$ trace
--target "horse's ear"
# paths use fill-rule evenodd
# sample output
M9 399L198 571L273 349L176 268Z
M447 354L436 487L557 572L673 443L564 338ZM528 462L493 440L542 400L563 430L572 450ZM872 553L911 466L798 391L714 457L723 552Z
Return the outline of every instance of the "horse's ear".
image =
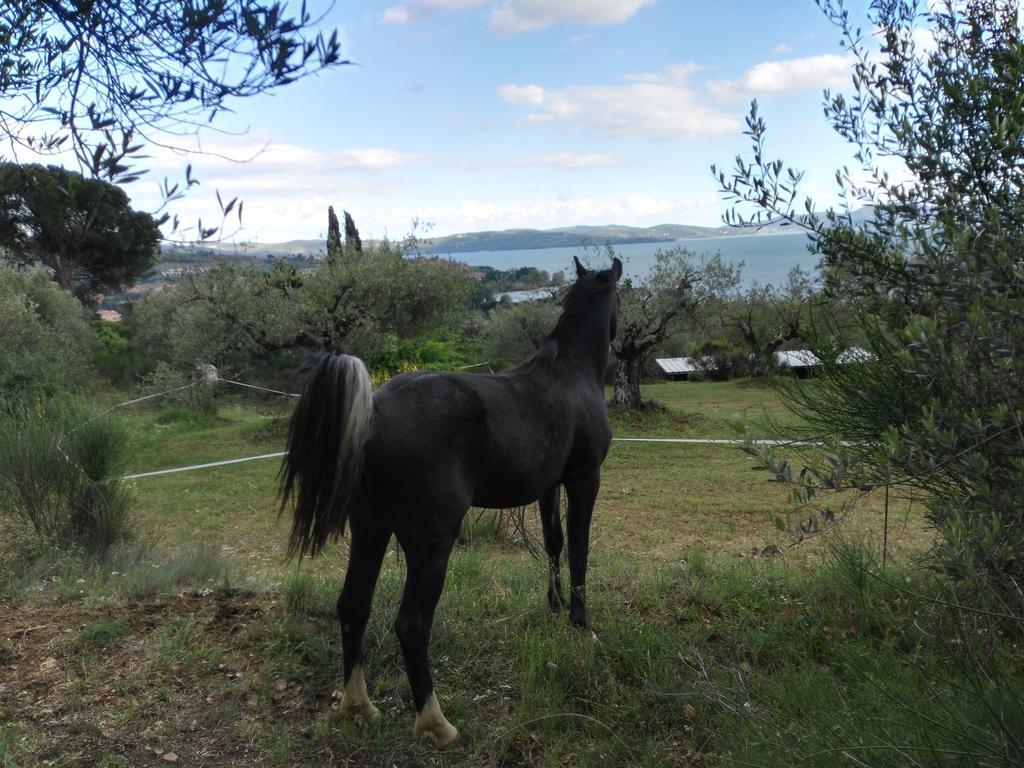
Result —
M612 275L616 282L621 278L623 267L621 260L617 257L614 257L611 269Z
M573 258L578 278L582 278L587 274L588 270L583 266L574 254Z

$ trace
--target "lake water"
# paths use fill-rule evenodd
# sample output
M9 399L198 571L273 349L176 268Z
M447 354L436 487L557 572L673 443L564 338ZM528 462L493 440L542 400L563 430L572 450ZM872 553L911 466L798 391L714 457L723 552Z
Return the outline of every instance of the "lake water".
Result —
M818 258L807 251L807 237L803 234L772 234L688 239L666 242L614 245L616 253L623 258L626 274L641 278L649 271L657 250L681 246L697 254L721 254L724 260L734 263L743 262L742 279L748 286L751 282L782 284L791 268L798 265L813 275ZM521 267L534 267L552 273L563 269L569 277L572 273L572 257L577 254L586 263L581 247L559 247L540 249L471 252L454 254L450 257L465 264L489 266L505 270Z

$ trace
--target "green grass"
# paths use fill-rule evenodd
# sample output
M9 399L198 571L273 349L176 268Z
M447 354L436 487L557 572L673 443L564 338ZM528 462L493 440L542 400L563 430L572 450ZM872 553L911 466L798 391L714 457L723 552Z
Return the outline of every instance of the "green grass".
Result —
M775 544L794 557L817 556L821 548L815 544L789 550L790 538L774 529L772 519L787 512L785 489L769 481L767 474L753 471L751 460L734 447L672 444L614 443L604 466L593 532L610 550L672 562L695 545L742 557ZM289 571L283 560L288 521L277 517L275 499L278 461L274 459L131 481L142 526L155 548L173 552L182 540L224 547L228 557L243 563L248 574L264 581L284 578ZM146 412L138 417L132 471L144 471L269 453L283 449L283 432L273 410L256 410L232 404L210 422L159 424L155 416ZM616 435L736 437L731 422L755 425L767 415L779 418L785 412L774 391L763 384L741 381L720 383L663 382L644 386L645 395L665 404L667 411L642 414L631 427L620 414L613 416ZM905 506L900 508L897 529L892 531L893 546L920 549L928 545L931 536L921 527L919 513L913 510L904 527ZM881 503L875 498L849 523L860 533L881 538ZM466 534L493 541L501 536L488 518L470 522ZM339 567L339 557L316 560L316 573L324 575ZM527 513L537 539L541 536L534 509Z
M120 618L113 620L105 620L87 626L78 632L74 642L79 646L85 648L104 646L131 630L129 624Z
M881 502L871 498L835 532L796 547L770 521L786 509L784 493L735 448L703 445L613 443L594 518L588 590L595 641L546 609L546 569L489 517L472 515L452 559L434 627L431 661L444 711L467 738L462 750L446 755L411 739L410 691L392 626L404 578L404 563L393 549L386 557L366 638L368 683L383 719L371 728L343 720L336 710L342 663L335 605L344 565L346 541L315 561L283 562L288 520L277 519L274 498L277 462L272 460L132 481L142 541L90 566L65 553L18 564L0 582L0 768L10 765L150 765L173 751L184 765L324 765L344 755L357 765L529 766L602 765L857 765L850 755L868 765L956 764L957 751L990 754L1004 746L984 715L995 704L1011 724L1019 700L1022 651L1011 639L985 631L963 632L939 605L913 599L906 590L933 592L937 581L911 564L931 539L914 510L892 510L890 566L878 566ZM136 414L132 470L139 471L273 452L283 443L274 410L229 405L212 418L163 420L157 412ZM756 384L653 383L644 392L668 407L633 420L615 414L617 433L728 437L735 419L751 424L782 411L773 391ZM989 661L980 689L962 652L976 646ZM971 730L969 750L955 744L964 727ZM530 533L540 538L536 511L528 511Z
M616 436L638 436L736 438L747 427L762 430L770 420L782 427L801 424L800 419L786 408L771 385L762 381L741 379L727 382L712 382L664 381L645 384L642 388L643 396L664 408L644 411L613 411L611 415Z
M443 755L409 737L412 715L400 654L391 628L403 577L401 564L387 559L367 636L366 670L371 694L384 713L380 722L369 728L340 719L335 708L340 680L340 643L332 604L339 582L302 573L277 593L224 591L176 609L173 595L142 604L96 606L89 628L117 622L117 613L130 613L107 644L118 643L119 652L91 656L92 671L83 677L70 660L76 643L66 644L59 632L21 659L29 677L42 657L54 657L57 671L41 701L18 709L16 727L34 738L5 742L16 763L32 764L44 754L74 755L85 764L110 754L136 765L137 753L113 750L82 723L117 723L147 749L175 751L185 761L196 759L208 743L219 744L213 765L241 759L255 765L320 764L333 754L362 755L366 763L478 766L503 765L639 765L733 764L830 766L849 765L844 749L875 765L905 765L904 756L931 748L990 755L1000 746L983 719L986 701L1001 695L1009 712L1021 690L1020 667L997 658L998 683L981 697L958 694L946 682L969 687L971 678L947 660L954 639L941 612L925 612L898 587L848 576L856 571L789 567L780 561L709 558L697 552L678 564L645 563L606 554L590 573L591 615L598 639L570 628L564 614L551 616L544 601L544 567L524 554L474 547L455 552L435 624L431 658L444 711L467 737L463 750ZM102 711L83 706L70 721L43 729L32 713L53 708L77 675L82 700L103 699ZM886 570L890 582L927 590L929 577L903 564ZM956 746L956 734L973 724L974 744ZM58 756L56 766L77 764ZM921 731L932 720L942 727Z

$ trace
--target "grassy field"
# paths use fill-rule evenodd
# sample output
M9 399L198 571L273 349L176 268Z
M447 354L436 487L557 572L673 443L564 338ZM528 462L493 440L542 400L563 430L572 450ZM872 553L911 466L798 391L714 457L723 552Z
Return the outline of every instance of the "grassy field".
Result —
M43 558L8 571L0 601L0 766L272 765L437 766L905 765L928 749L957 766L957 758L999 748L962 718L983 720L985 705L935 682L954 675L945 661L962 641L938 605L914 603L906 590L926 590L932 577L911 565L932 539L916 510L892 510L891 563L883 572L876 561L881 532L881 501L869 498L837 531L796 546L770 520L786 510L784 493L734 447L616 442L607 460L595 517L589 590L596 641L545 607L545 566L526 551L519 535L472 514L466 541L455 550L434 630L432 652L439 697L465 739L457 750L442 753L411 737L410 697L392 627L404 571L398 552L387 556L367 637L368 686L384 717L372 727L339 718L340 645L333 605L340 586L345 544L316 561L287 565L282 559L287 523L275 515L275 460L132 481L142 545L92 567L70 557ZM224 404L216 417L191 421L137 413L132 470L143 471L276 451L282 444L281 404L238 400ZM783 409L770 388L742 383L654 384L645 392L668 408L636 419L615 415L617 435L731 436L734 421L752 424ZM1019 668L1020 648L999 648L1012 668ZM532 513L526 533L540 536ZM973 742L956 738L966 728Z

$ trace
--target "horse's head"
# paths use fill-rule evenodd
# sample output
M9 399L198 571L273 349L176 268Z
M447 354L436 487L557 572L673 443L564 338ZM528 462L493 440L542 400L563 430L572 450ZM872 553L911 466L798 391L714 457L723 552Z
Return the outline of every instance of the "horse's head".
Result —
M616 286L621 277L623 268L622 263L618 257L614 257L610 268L602 270L589 270L582 265L574 255L574 262L577 273L577 279L574 288L578 286L588 293L604 293L610 296L610 339L614 339L617 331L617 305Z

